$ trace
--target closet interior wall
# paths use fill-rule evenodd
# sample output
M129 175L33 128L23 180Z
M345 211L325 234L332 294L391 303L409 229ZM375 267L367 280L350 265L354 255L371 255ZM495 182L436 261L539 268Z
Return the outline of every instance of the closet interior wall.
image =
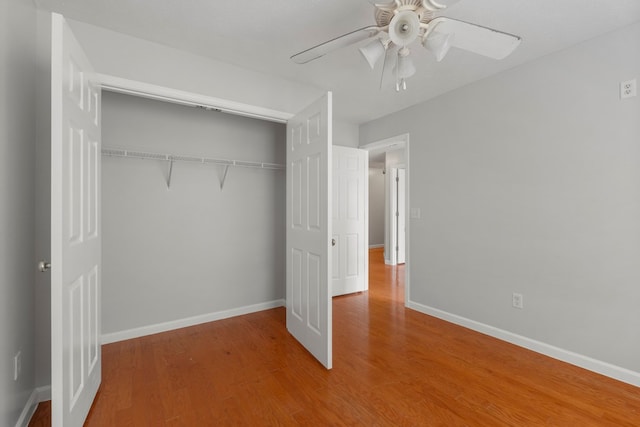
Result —
M171 170L171 186L167 189L168 161L102 156L103 249L102 334L107 335L202 316L254 307L283 304L285 296L285 171L230 166L222 189L220 185L225 173L225 166L176 161ZM281 124L108 92L103 92L103 147L167 154L285 164L286 128Z

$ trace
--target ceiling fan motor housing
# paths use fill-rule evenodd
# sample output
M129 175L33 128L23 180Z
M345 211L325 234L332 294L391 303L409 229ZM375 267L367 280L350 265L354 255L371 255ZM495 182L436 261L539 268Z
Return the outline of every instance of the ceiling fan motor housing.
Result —
M389 25L389 36L392 42L398 46L406 46L415 40L418 36L421 30L419 17L414 11L408 10L404 10L399 12L394 16Z
M378 27L388 27L394 17L401 12L406 11L410 11L415 12L418 16L419 22L426 24L435 16L434 10L430 10L424 7L422 0L396 0L396 2L386 5L376 5L375 17L376 23Z

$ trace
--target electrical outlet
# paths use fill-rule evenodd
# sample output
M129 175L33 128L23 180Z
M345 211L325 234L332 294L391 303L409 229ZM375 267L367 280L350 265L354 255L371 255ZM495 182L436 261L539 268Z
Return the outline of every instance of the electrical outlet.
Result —
M622 99L634 97L637 95L637 83L635 78L631 80L625 81L620 83L620 98Z
M513 293L512 298L512 305L514 308L523 309L523 295L519 293Z
M20 376L21 372L21 351L18 351L14 357L14 381L17 381Z

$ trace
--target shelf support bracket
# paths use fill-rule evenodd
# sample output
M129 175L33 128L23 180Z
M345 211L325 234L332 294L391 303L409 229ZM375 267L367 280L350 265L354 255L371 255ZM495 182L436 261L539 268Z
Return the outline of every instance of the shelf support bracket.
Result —
M169 165L167 183L167 188L169 191L171 184L172 172L174 160L173 157L169 157Z
M230 165L225 165L224 173L223 174L222 178L220 182L220 190L222 190L224 186L224 182L225 183L229 168Z

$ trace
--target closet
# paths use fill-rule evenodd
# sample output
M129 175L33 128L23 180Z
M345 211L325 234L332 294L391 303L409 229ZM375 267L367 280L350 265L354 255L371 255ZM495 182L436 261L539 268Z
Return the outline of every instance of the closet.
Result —
M204 321L235 314L283 305L285 296L285 125L266 121L105 91L102 100L102 165L103 247L102 332L106 342L142 335L161 329L163 324L199 319Z

